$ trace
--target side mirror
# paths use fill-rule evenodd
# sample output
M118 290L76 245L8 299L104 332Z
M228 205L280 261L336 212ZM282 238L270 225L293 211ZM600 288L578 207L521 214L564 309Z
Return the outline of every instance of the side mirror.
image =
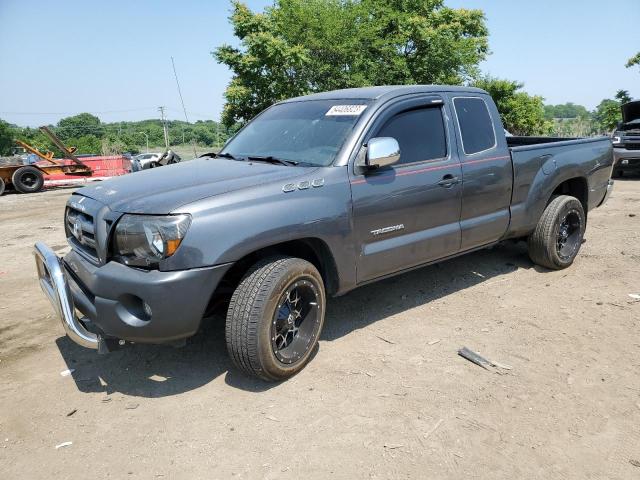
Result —
M366 155L365 155L362 164L357 165L366 169L376 168L380 168L392 165L396 163L400 160L400 148L396 139L391 137L379 137L370 139L367 145Z

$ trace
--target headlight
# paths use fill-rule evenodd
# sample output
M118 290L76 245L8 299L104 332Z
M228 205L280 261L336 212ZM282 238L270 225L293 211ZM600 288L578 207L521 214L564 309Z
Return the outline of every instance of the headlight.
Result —
M618 145L621 144L621 137L619 136L613 136L612 138L612 142L614 145Z
M156 267L160 261L173 255L181 243L190 224L191 219L189 215L156 216L146 215L134 215L126 214L118 221L115 232L114 253L126 265L150 268Z

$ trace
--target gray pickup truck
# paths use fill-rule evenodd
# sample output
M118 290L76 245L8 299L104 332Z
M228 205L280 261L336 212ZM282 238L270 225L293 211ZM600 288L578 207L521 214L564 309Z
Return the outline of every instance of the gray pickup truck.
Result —
M608 138L571 139L505 136L500 117L490 96L484 90L446 86L382 86L321 93L280 102L265 110L228 141L219 154L114 179L75 191L68 201L63 224L72 250L62 259L41 242L34 246L41 287L54 305L71 340L102 353L129 343L183 343L216 308L226 308L226 343L233 363L246 372L268 380L286 379L303 368L317 344L325 317L327 295L341 295L361 285L511 239L527 240L531 261L553 270L570 266L582 243L588 211L604 203L612 187L612 141Z

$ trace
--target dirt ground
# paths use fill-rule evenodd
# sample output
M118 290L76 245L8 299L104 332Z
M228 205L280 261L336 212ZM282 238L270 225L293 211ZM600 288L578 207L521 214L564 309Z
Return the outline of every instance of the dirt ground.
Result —
M62 228L63 207L70 189L31 195L5 195L0 203L0 478L291 478L356 478L627 479L640 478L640 302L628 295L640 292L640 178L618 181L609 203L591 213L585 243L575 264L565 271L551 272L532 266L523 244L506 244L374 284L329 301L326 325L316 357L302 373L285 383L267 384L236 373L226 355L222 320L213 320L184 348L140 346L103 356L71 344L37 284L30 246L41 239L61 254L67 249ZM511 368L488 372L456 355L462 345ZM70 377L60 375L65 369L76 369Z

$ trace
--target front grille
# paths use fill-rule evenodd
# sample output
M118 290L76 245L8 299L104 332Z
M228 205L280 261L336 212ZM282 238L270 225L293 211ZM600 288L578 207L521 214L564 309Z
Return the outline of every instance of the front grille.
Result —
M72 246L88 255L97 262L98 258L96 236L95 220L93 216L69 206L68 205L66 213L66 222L67 236Z
M640 150L640 143L627 143L623 146L628 150Z

